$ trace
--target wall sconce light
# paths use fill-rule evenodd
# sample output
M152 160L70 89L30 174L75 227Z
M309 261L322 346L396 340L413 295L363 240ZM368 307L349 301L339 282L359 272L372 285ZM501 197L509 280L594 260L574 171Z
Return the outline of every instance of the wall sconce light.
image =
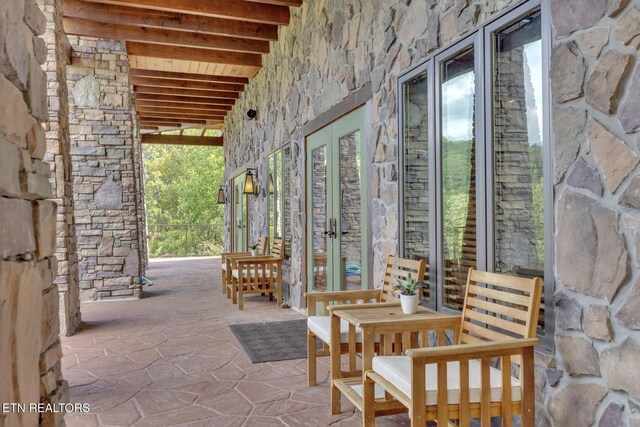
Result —
M226 186L221 186L218 191L217 202L217 204L226 204L227 202L225 191Z
M274 194L274 186L273 175L271 174L269 174L269 194Z
M247 194L258 195L257 180L257 168L248 168L246 172L245 182L243 188L243 194Z

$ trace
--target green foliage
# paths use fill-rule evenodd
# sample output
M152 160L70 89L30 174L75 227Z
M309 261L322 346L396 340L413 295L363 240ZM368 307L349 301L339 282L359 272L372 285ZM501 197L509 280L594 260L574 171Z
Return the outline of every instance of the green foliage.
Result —
M185 234L188 239L186 255L218 253L221 247L223 223L223 205L216 204L218 189L223 182L224 163L222 147L214 147L157 145L145 145L143 148L147 217L148 224L212 224L214 227L190 227L186 232L184 227L164 227L157 229L149 226L149 248L150 256L185 256Z
M399 290L401 295L410 296L417 295L418 289L426 287L426 283L421 281L419 282L415 281L409 273L407 280L404 282L398 280L398 284L394 289Z

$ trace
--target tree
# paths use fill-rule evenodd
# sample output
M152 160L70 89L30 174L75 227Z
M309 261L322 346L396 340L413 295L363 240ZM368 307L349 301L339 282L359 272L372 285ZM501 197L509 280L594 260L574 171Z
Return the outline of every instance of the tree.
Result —
M224 166L223 149L219 147L157 145L144 145L143 150L147 216L147 222L150 226L149 246L150 256L185 255L185 224L213 225L209 227L190 227L187 232L189 239L187 255L200 254L207 254L219 252L222 241L224 211L222 205L216 204L218 187L223 183ZM171 225L171 227L153 227L158 224Z

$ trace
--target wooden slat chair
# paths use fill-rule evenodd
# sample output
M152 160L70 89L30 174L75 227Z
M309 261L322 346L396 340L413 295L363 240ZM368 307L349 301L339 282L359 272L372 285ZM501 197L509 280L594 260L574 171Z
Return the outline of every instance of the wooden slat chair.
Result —
M329 347L331 343L330 317L327 307L337 304L354 304L360 301L373 303L398 302L400 298L392 292L399 281L405 282L410 274L413 279L423 277L426 266L425 260L412 260L400 258L393 256L388 256L382 287L368 290L306 293L308 317L307 322L308 329L307 333L308 359L308 386L315 386L317 382L317 357L329 355ZM344 321L341 325L341 354L350 354L349 361L350 374L357 375L355 356L349 352L348 333L348 325ZM356 332L357 348L361 339L358 329ZM317 339L323 342L323 349L317 349ZM316 304L321 304L321 314L317 315Z
M221 254L221 284L222 282L221 290L223 294L226 292L226 286L230 278L230 259L236 257L246 257L251 256L251 252L228 252ZM259 237L258 242L257 253L260 255L266 255L268 244L268 237Z
M511 427L512 415L521 415L522 426L533 427L535 422L534 347L539 343L535 337L543 281L539 278L528 279L500 274L481 272L471 267L468 274L464 303L459 328L455 331L456 345L408 350L405 355L390 356L382 350L372 361L372 369L365 372L363 426L375 425L376 407L389 404L375 399L375 385L381 386L387 395L409 411L412 426L424 426L426 421L433 420L444 427L453 419L460 427L468 427L472 418L480 418L482 427L490 427L492 417L501 416L503 426ZM500 369L494 368L490 362L500 359ZM519 373L513 377L512 364L517 364Z
M244 309L244 296L248 294L268 294L270 302L273 300L273 294L276 293L277 305L281 307L282 301L282 266L285 244L283 239L274 239L272 248L271 255L267 255L252 257L232 258L229 265L231 276L227 286L227 296L232 298L233 305L237 303L240 310Z

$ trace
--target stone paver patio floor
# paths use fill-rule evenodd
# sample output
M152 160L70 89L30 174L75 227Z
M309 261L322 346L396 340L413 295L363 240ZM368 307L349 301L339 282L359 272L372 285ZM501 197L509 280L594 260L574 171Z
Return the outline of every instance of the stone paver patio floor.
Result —
M242 312L220 293L219 258L151 261L148 274L155 284L146 290L143 300L84 304L82 308L83 326L73 337L63 338L63 370L70 387L71 403L89 403L91 409L89 414L67 414L67 426L170 426L177 425L200 426L361 426L361 416L350 403L343 401L343 414L332 416L329 411L328 358L320 359L318 387L306 387L306 359L258 364L251 363L228 328L229 324L298 319L304 317L293 310L278 308L264 296L249 296ZM407 425L409 420L403 416L383 418L377 425Z

